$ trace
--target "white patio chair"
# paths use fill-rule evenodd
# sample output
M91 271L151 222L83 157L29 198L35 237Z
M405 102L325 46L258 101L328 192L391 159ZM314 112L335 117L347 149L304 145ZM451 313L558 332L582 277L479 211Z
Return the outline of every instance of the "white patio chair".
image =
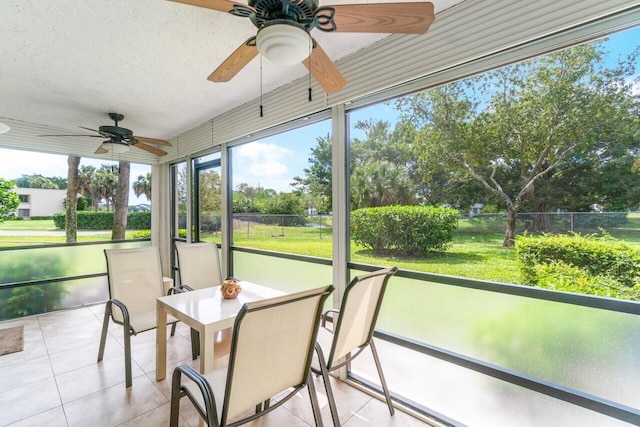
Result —
M174 292L179 292L206 288L221 285L223 280L221 270L217 244L208 242L192 243L187 243L177 242L176 247L180 277L180 286L172 288ZM216 349L224 347L223 351L227 354L231 336L231 328L220 332L216 338ZM191 329L191 338L193 359L195 360L200 353L199 344L200 346L199 334L196 330Z
M340 310L330 310L324 313L316 347L317 358L312 365L313 372L322 375L334 426L340 426L337 410L329 378L329 373L349 363L367 347L371 348L383 391L390 413L394 415L394 410L373 339L373 333L388 280L397 271L397 267L379 270L355 277L347 286L343 297ZM326 322L329 318L329 313L333 313L333 329L327 329Z
M170 425L174 427L178 426L180 399L185 396L189 398L209 427L237 426L257 418L282 405L307 384L316 426L323 426L313 381L310 375L310 367L323 303L334 287L330 286L256 302L244 304L236 318L234 325L229 366L202 375L187 365L178 366L174 371L172 387ZM277 403L270 405L270 397L280 395ZM183 374L189 379L182 383ZM280 394L290 389L285 396Z
M131 364L131 347L130 336L155 328L157 324L156 313L156 298L163 296L164 290L159 252L155 246L129 249L104 249L107 264L109 291L110 298L106 304L98 358L99 363L103 358L110 317L117 324L122 325L124 329L125 367L126 387L130 387L132 383ZM168 316L168 324L178 322L174 317Z

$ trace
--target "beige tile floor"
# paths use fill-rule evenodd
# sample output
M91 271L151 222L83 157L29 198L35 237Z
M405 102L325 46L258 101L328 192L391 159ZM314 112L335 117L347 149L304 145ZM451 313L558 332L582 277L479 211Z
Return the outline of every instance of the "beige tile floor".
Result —
M124 357L122 326L110 325L104 360L100 363L96 363L104 305L52 313L9 321L0 322L0 328L25 325L25 343L23 351L0 357L0 426L167 426L169 417L170 379L159 382L155 381L155 331L145 332L132 338L133 374L133 387L126 389L124 383ZM392 418L384 403L338 380L333 380L340 419L345 427L375 426L420 427L429 425L399 410ZM267 416L246 425L251 426L303 427L313 425L313 418L306 389ZM168 340L167 359L169 373L179 364L191 363L189 329L180 324L176 335ZM198 414L186 399L182 399L180 426L198 426ZM325 425L331 426L331 420L321 381L316 379L316 387Z

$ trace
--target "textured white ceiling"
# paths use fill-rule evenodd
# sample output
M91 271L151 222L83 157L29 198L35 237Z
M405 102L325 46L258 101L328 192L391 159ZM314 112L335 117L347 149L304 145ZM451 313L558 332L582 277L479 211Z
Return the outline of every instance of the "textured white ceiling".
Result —
M122 126L132 129L136 135L168 139L228 110L258 97L260 92L259 58L255 59L229 83L211 83L205 79L218 65L246 39L255 34L256 28L246 19L215 11L162 0L1 0L0 8L0 121L4 118L51 126L75 133L84 133L77 126L95 127L111 123L106 113L116 111L125 115ZM332 59L339 60L387 36L383 34L322 33L314 29L312 33ZM264 60L263 65L263 89L266 93L306 74L305 66L279 67ZM433 0L437 13L464 0ZM364 1L329 0L321 4L360 3Z

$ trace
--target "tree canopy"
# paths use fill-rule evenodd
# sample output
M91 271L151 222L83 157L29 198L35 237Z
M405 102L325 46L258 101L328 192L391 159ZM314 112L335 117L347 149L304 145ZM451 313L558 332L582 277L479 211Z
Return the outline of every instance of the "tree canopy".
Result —
M509 213L503 246L512 246L515 234L516 214L525 207L542 209L576 207L603 202L613 207L638 203L634 192L612 192L604 190L612 183L602 174L618 175L631 165L637 156L637 97L633 94L631 78L635 73L636 53L613 68L602 67L603 52L599 43L578 46L482 74L472 78L433 89L402 99L397 105L408 120L419 128L414 146L418 168L426 172L446 169L451 176L465 176L473 179ZM610 157L616 151L618 158ZM621 183L615 178L615 186Z
M12 218L15 214L15 212L19 205L20 201L17 193L13 191L15 184L14 182L10 181L0 178L0 222L3 222L8 219Z
M401 116L396 123L373 119L358 121L351 126L356 137L350 141L351 205L355 208L400 204L423 204L451 206L464 210L476 203L488 204L507 212L503 246L512 246L519 211L547 212L556 210L589 211L596 204L607 210L627 210L640 206L640 106L634 86L638 57L638 50L612 64L601 41L562 50L398 99L392 104ZM292 185L299 190L331 203L331 142L328 136L317 139L303 177L297 177Z

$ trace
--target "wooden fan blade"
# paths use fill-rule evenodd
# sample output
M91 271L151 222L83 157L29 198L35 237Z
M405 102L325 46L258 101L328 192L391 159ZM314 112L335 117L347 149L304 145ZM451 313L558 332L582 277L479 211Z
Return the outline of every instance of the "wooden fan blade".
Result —
M142 142L137 142L139 143L133 144L133 146L141 149L156 155L159 156L164 156L168 153L164 151L152 146L146 144Z
M95 129L85 127L81 126L78 126L79 128L91 131L100 133L100 131Z
M101 145L100 145L96 151L95 150L94 154L104 154L108 153L108 150Z
M407 2L403 3L386 3L352 4L326 6L335 9L334 20L337 32L391 33L414 34L422 34L426 32L434 20L434 5L430 2Z
M170 0L170 1L199 7L212 9L217 11L226 12L230 12L236 4L240 5L240 3L233 2L228 0Z
M132 137L134 141L139 142L147 143L156 145L165 146L171 147L173 145L167 141L159 139L145 137L137 136L132 136Z
M214 82L227 82L232 78L254 58L258 54L258 50L255 44L255 36L248 39L229 56L207 79Z
M335 92L343 88L347 84L346 80L319 44L316 42L311 54L303 63L325 91L329 93Z

